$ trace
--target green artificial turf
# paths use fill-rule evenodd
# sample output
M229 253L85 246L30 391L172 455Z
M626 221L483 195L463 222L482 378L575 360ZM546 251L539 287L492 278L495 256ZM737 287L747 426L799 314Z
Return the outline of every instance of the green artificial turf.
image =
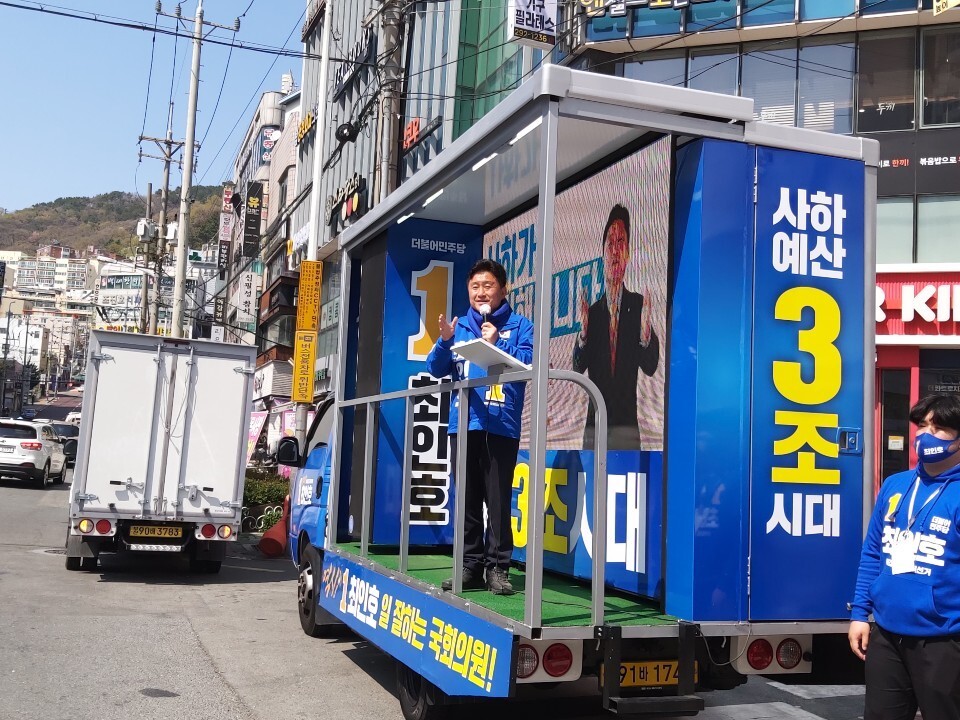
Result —
M582 581L545 571L543 578L542 605L542 626L547 627L587 626L591 624L591 588ZM675 618L662 614L656 602L620 593L608 588L605 600L605 623L627 626L645 626L671 624L676 622ZM514 567L510 572L510 580L516 594L510 596L497 596L485 590L464 590L460 596L512 620L522 621L524 613L525 572ZM450 555L425 553L414 551L409 554L407 575L439 588L442 581L452 576L452 559ZM371 546L368 559L392 570L397 570L399 563L399 555L396 549ZM354 555L360 555L360 543L344 543L339 548Z

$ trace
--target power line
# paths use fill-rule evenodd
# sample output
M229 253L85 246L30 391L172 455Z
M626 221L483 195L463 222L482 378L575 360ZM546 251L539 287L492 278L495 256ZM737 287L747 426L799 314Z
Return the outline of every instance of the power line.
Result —
M231 44L226 63L223 77L213 111L211 114L208 125L199 143L201 149L212 126L214 118L218 109L225 85L229 72L230 63L232 56L234 46ZM251 0L251 5L253 4L253 0Z
M156 42L156 27L160 16L156 16L154 27L154 32L151 41L151 46L150 59L147 84L145 105L141 132L141 136L144 134L149 105L151 87L152 83L152 72L153 68Z

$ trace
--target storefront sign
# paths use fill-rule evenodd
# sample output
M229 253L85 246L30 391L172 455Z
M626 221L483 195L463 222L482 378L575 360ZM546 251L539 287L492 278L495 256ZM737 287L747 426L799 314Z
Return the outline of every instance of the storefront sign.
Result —
M264 127L261 132L259 160L259 164L270 164L272 157L272 152L276 144L279 140L281 136L281 132L280 127Z
M507 36L509 40L525 45L551 50L556 44L557 0L510 0L508 7L508 23Z
M298 126L296 144L300 144L311 132L315 128L316 122L316 117L314 112L308 112L300 122Z
M214 321L219 324L224 324L226 313L226 299L223 297L216 297L214 303Z
M256 273L247 271L240 274L239 285L235 298L235 305L237 309L237 323L253 323L256 319L255 286Z
M352 83L359 73L360 69L367 63L373 54L376 42L376 33L371 29L367 29L364 34L347 54L344 62L339 63L334 78L333 100L337 100Z
M916 194L939 194L960 192L960 128L939 128L913 131L886 132L863 135L880 141L880 158L878 168L878 196L883 197L906 196Z
M960 333L960 272L937 272L933 273L878 273L876 292L877 344L929 344L932 338L942 338L949 342L957 342L957 337Z
M934 15L939 15L947 10L960 5L960 0L934 0Z
M367 186L366 179L355 173L351 179L333 195L329 196L326 203L326 223L336 231L336 221L339 213L339 219L343 225L361 216L367 211L367 201L366 194Z
M242 248L242 257L255 257L259 249L261 227L263 196L263 184L259 182L249 182L244 215L244 230Z
M423 142L438 129L442 126L443 117L438 116L432 120L425 126L421 126L421 122L420 118L413 118L407 125L404 131L403 140L403 154L408 153Z
M340 298L338 297L326 303L321 307L320 314L320 330L322 331L339 323L340 303Z
M234 192L234 186L231 184L224 184L222 195L222 204L221 213L233 213L234 210L232 200Z
M579 0L580 5L584 8L585 14L589 17L604 17L608 9L612 17L625 16L628 9L638 7L648 7L652 9L681 9L693 4L714 2L717 0L626 0L611 3L610 0Z

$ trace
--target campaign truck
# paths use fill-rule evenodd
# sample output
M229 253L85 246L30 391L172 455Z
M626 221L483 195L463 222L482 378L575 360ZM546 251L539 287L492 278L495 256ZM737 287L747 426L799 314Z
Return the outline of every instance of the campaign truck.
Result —
M341 623L397 659L398 695L405 718L427 718L447 703L522 696L528 687L588 681L603 707L615 713L694 714L704 706L699 690L733 688L752 674L813 673L842 657L862 538L872 503L874 222L878 145L872 140L755 122L753 100L545 66L390 196L340 233L342 310L334 397L321 404L303 443L283 438L277 460L292 467L289 548L299 574L298 597L302 630L315 637ZM500 403L507 382L528 384L512 496L512 596L462 587L464 496L454 479L466 475L464 444L451 468L451 414L478 387L486 403ZM463 381L432 377L425 363L439 336L438 317L465 313L467 271L480 258L496 259L507 271L507 302L534 325L533 365L495 364Z
M70 496L69 525L66 546L67 570L95 569L101 551L146 555L183 554L195 571L218 573L229 542L235 541L240 530L246 454L256 347L97 330L91 333L77 457Z

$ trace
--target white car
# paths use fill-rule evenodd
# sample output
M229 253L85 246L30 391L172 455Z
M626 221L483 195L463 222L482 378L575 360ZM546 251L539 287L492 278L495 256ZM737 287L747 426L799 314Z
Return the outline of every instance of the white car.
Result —
M65 422L77 425L80 425L81 421L81 412L77 411L75 412L71 412L66 415Z
M52 482L63 483L66 470L66 458L63 447L66 442L75 443L75 440L65 440L59 437L50 425L46 424L15 420L0 420L0 476L32 480L38 488L42 489Z

